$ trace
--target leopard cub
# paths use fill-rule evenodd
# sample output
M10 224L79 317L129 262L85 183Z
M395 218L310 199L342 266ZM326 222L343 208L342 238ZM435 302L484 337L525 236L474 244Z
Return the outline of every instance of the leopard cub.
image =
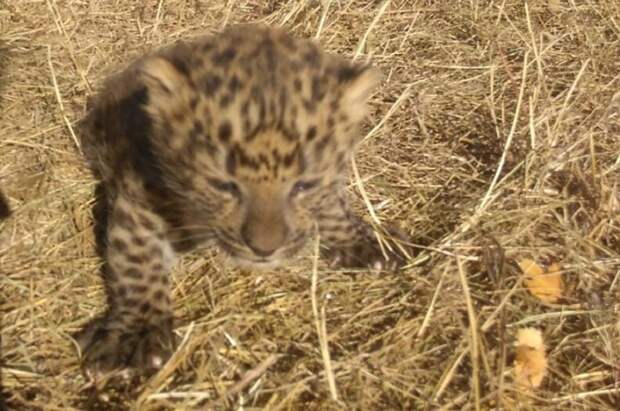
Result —
M176 255L209 240L242 265L261 268L276 265L294 255L318 229L324 256L343 267L394 269L404 264L408 250L400 242L404 237L396 230L387 230L388 247L380 246L370 225L350 212L345 196L346 168L359 138L357 126L366 114L366 101L380 80L378 72L370 66L346 61L325 53L311 41L294 38L282 31L253 25L231 27L220 34L179 43L143 57L107 81L84 119L83 148L105 190L107 217L103 271L108 297L107 313L87 325L77 336L88 371L97 373L127 368L145 371L156 369L167 359L173 347L169 273Z

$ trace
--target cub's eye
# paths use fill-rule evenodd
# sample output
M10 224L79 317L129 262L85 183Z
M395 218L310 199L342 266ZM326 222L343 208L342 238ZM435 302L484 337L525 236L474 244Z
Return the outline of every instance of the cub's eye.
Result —
M240 190L237 184L233 181L225 181L217 179L209 179L209 182L212 187L218 191L230 193L236 197L239 197L241 194Z
M290 192L291 198L298 195L312 190L318 186L320 182L320 179L313 179L311 180L301 180L295 183Z

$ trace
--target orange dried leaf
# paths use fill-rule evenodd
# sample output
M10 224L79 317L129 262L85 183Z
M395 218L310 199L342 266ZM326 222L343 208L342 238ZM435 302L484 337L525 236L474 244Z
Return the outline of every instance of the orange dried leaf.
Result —
M530 293L545 303L555 303L562 297L563 289L562 279L559 265L555 263L549 266L547 272L539 265L531 259L523 259L518 263L525 277L524 284Z
M546 373L547 363L542 335L539 330L531 328L520 329L517 333L516 352L516 356L514 364L514 373L515 383L520 386L527 388L535 388L539 387Z

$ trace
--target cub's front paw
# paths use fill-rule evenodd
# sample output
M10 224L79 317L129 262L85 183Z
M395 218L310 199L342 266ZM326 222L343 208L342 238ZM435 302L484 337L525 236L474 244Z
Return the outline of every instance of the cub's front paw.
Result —
M384 226L384 233L380 235L382 243L381 246L371 226L364 223L359 229L358 238L355 243L342 247L335 246L325 251L324 253L331 265L346 268L369 268L377 270L394 271L406 265L408 259L413 256L413 249L410 244L408 236L401 230L393 226Z
M115 372L120 372L125 376L133 374L151 374L156 371L169 359L174 347L171 318L159 321L147 320L129 322L118 319L104 317L93 321L85 326L76 337L82 353L82 365L90 379L96 379Z

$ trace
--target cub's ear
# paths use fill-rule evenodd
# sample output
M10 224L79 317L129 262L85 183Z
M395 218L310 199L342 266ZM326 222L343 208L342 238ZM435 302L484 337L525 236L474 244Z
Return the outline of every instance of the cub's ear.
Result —
M367 109L366 103L368 99L382 80L381 72L377 69L367 64L350 63L340 67L337 71L338 82L342 91L341 105L348 113L351 118L355 120L360 120L366 115Z
M174 64L167 60L161 57L152 57L143 62L139 70L139 75L149 92L149 106L157 110L163 110L170 105L171 100L182 98L188 85L188 80L186 76L176 68Z

